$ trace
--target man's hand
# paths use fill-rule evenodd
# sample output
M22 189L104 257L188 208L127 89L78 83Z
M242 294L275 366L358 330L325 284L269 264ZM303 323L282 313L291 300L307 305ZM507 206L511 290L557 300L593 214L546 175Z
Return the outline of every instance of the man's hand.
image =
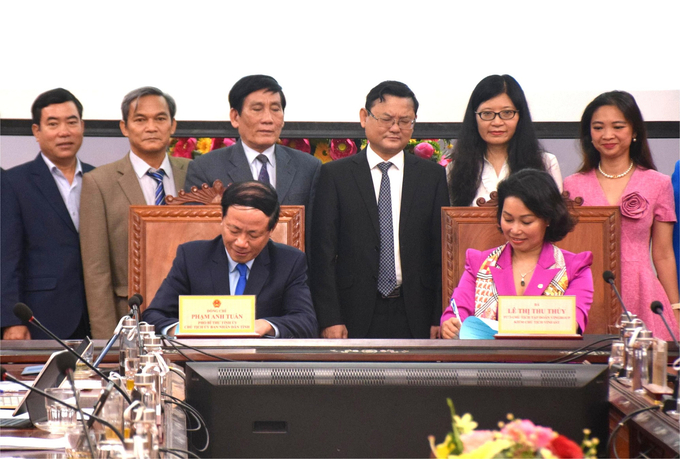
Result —
M271 324L267 320L261 319L256 319L254 326L255 332L261 337L266 335L270 335L274 336L275 332Z
M348 339L348 333L347 329L345 325L339 324L341 325L336 325L324 328L321 332L321 337L329 339Z
M440 336L440 327L438 326L431 326L430 331L430 339L438 339Z
M30 340L31 336L29 331L27 327L23 325L16 325L14 326L6 327L3 332L3 339L8 340Z
M441 327L441 332L442 338L447 339L459 339L459 335L461 324L457 318L453 317L443 323Z

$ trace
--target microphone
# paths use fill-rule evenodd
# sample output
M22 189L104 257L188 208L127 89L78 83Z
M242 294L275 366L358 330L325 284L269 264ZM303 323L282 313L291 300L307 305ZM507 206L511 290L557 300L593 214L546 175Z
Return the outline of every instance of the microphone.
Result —
M112 381L93 365L81 356L52 332L48 329L35 318L31 309L25 303L17 303L14 308L14 313L16 317L37 327L56 341L71 354L82 361L85 365L99 376L108 382ZM118 391L124 396L125 400L131 403L131 399L127 393L115 384Z
M615 276L612 272L608 270L603 273L603 278L607 283L611 285L620 303L623 310L628 318L628 320L632 322L632 318L627 309L615 284Z
M77 408L56 397L26 383L16 378L7 372L4 367L0 366L0 379L3 381L10 381L20 385L20 386L24 387L30 391L36 392L44 397L54 401L71 409L75 410ZM112 429L124 445L124 438L120 431L119 431L110 423L104 419L92 414L84 413L88 417L103 424Z
M80 420L87 443L87 444L93 459L96 457L96 453L91 441L88 428L85 422L85 415L81 408L79 400L79 396L76 388L73 374L75 369L77 359L71 353L60 353L55 358L56 365L60 373L66 376L73 391L76 410L80 415Z
M661 317L666 328L676 345L680 350L680 345L672 330L663 314L663 304L659 301L653 301L650 307L653 313L657 314Z
M140 322L139 307L143 302L143 297L138 293L134 293L128 300L129 307L131 308L135 318L136 322L136 329L139 340L138 352L140 356L143 354L143 343L141 339L140 328Z
M93 365L98 367L119 337L122 330L122 325L124 320L129 317L133 315L134 311L130 311L129 313L123 316L117 325L112 336L104 347L102 351L95 361Z

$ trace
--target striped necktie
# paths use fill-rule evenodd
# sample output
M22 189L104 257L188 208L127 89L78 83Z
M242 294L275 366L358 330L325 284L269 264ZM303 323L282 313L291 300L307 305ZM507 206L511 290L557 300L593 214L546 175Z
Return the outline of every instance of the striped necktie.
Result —
M157 185L155 192L155 205L165 205L165 193L163 183L163 178L165 175L164 169L159 169L155 171L149 170L146 174L156 181Z

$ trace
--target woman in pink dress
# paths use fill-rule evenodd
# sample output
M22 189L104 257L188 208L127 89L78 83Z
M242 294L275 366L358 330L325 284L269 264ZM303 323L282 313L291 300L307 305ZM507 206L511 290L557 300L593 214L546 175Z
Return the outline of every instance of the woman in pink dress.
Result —
M647 135L641 112L631 94L619 90L598 95L586 108L582 116L580 139L583 158L583 164L579 172L565 179L564 188L573 197L581 196L587 206L620 206L622 216L621 239L621 280L623 301L630 312L638 315L655 337L671 340L661 318L650 310L652 301L661 301L664 307L663 314L677 336L680 311L678 285L672 239L673 224L676 220L674 208L672 184L669 177L656 171L647 140Z

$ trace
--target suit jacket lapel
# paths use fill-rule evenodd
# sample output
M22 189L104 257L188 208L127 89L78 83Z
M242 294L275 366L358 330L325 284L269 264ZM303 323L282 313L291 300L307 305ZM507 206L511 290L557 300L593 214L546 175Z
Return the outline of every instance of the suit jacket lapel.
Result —
M52 174L39 153L38 156L33 162L31 166L31 179L36 187L45 198L49 204L70 229L77 234L77 231L69 214L60 192Z
M210 274L213 285L213 290L216 295L230 295L229 270L229 266L224 244L221 236L218 236L214 241L215 246L213 252L212 260L212 265L210 270Z
M494 281L499 296L507 295L512 296L516 295L512 266L512 249L508 244L501 254L495 266L490 267L490 271Z
M289 190L295 175L295 170L292 163L292 157L285 149L278 145L275 146L276 169L276 189L279 201L279 202L283 202Z
M171 164L174 180L175 188L178 192L183 189L185 181L187 171L186 166L186 162L180 160L171 156L169 158Z
M525 295L530 296L535 296L542 295L545 290L550 284L555 275L559 272L559 268L548 269L555 263L555 261L552 244L548 243L544 243L536 268L530 281L525 291Z
M266 282L270 275L270 262L269 249L272 243L271 239L254 261L250 272L244 292L244 295L258 295L262 290Z
M366 155L366 148L359 153L351 157L354 162L353 174L356 181L359 192L369 213L372 224L377 235L380 236L380 231L377 202L372 177Z
M418 168L418 161L416 157L408 153L404 152L404 164L402 192L399 228L399 234L405 234L405 230L406 222L408 222L408 215L414 195L417 191L417 187L420 182L418 179L420 168Z
M250 181L254 180L251 169L246 157L241 140L239 140L229 151L229 155L227 159L228 164L225 171L231 182L235 182Z
M128 154L128 155L121 160L118 164L118 172L120 176L118 182L123 192L131 205L145 205L146 203L138 178L133 168Z

